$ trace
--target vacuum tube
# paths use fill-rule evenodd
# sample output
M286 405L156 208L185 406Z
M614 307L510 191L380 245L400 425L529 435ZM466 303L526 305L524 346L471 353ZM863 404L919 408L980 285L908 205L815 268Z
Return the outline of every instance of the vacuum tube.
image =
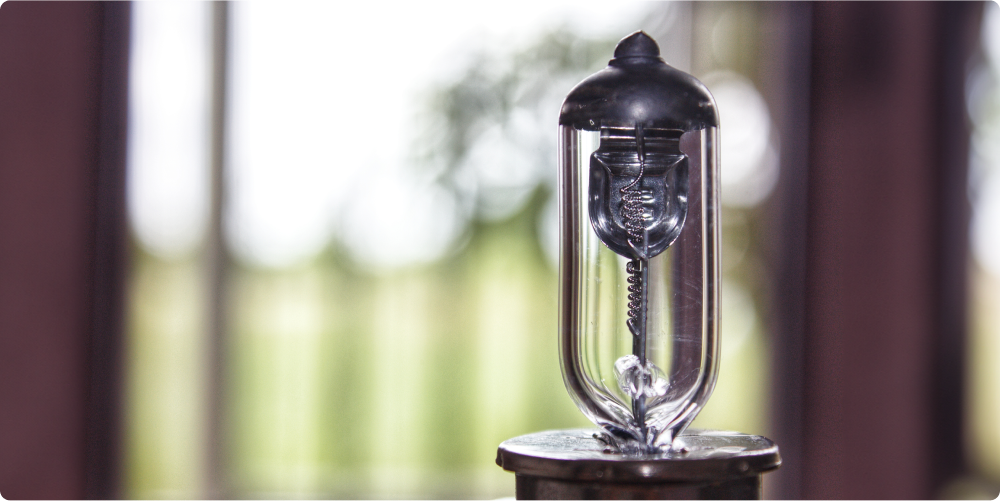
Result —
M782 464L777 445L765 437L715 430L686 430L714 390L719 361L718 324L719 257L718 116L712 95L696 78L670 67L660 57L656 42L639 31L621 40L608 67L582 81L566 97L560 114L558 176L560 254L559 344L563 379L578 408L600 429L546 430L509 439L498 446L496 463L514 474L516 499L761 499L762 474Z
M670 452L675 439L696 416L714 390L719 360L718 325L719 237L718 214L718 116L714 99L705 86L690 75L665 64L654 39L639 31L619 42L609 66L584 80L569 93L563 104L559 120L558 194L559 198L560 266L559 333L561 368L567 389L581 411L603 430L598 438L614 450L635 454Z

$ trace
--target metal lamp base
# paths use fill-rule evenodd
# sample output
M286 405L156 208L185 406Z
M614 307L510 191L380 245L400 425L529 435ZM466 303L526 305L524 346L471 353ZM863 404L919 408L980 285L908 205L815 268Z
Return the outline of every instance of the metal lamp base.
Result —
M780 466L781 461L777 446L767 438L732 432L708 430L688 430L676 440L676 452L639 456L609 452L605 443L594 438L597 428L546 431L517 437L504 442L499 446L496 463L504 469L516 473L516 499L761 499L761 475Z

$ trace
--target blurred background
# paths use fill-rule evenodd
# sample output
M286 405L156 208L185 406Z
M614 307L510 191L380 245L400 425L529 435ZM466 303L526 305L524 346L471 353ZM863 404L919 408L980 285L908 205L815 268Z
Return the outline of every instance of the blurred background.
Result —
M138 497L199 496L206 482L203 451L208 414L220 413L224 486L238 495L364 497L494 497L512 494L512 479L492 462L499 441L535 430L588 425L562 389L556 347L557 248L555 186L555 126L562 98L578 81L605 66L621 34L644 28L660 40L669 61L691 70L691 4L543 4L540 8L450 5L409 6L383 17L383 7L233 3L225 13L228 31L222 214L211 214L210 103L213 4L150 2L133 5L128 202L134 244L129 302L127 489ZM757 284L747 226L756 207L774 186L777 168L767 106L752 81L705 55L702 72L732 110L734 159L732 241L726 287L728 376L699 424L764 432L767 367L759 313L751 295ZM222 404L206 406L203 393L217 383L205 370L207 338L222 334ZM225 253L221 292L206 280L209 228L218 228ZM726 58L738 42L721 36L711 46ZM208 329L212 315L222 315L222 333Z
M497 444L508 438L545 429L590 426L562 388L556 345L557 256L554 137L561 100L577 82L606 65L619 38L641 28L658 41L665 61L702 79L717 99L722 121L722 367L717 390L693 426L767 435L779 444L786 464L765 478L765 496L782 498L995 498L1000 492L1000 11L996 3L572 2L383 5L283 2L3 3L0 13L0 119L0 493L6 498L495 498L513 495L514 477L494 465Z

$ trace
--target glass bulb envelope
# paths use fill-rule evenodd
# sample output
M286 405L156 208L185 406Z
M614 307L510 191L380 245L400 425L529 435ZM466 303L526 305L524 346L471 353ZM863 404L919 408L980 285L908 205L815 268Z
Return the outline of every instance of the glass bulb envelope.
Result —
M624 453L654 453L665 450L696 416L714 389L719 361L718 326L719 235L718 214L718 115L714 99L706 87L690 75L669 66L660 58L657 43L641 31L621 40L609 65L577 85L564 100L559 121L558 194L559 198L560 266L559 334L561 367L567 389L581 411L604 431L602 439Z

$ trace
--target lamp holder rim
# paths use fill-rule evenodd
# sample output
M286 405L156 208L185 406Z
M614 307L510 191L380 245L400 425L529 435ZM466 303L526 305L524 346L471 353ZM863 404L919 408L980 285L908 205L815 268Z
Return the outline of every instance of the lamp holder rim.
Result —
M599 429L569 429L539 432L510 439L499 445L496 462L502 469L523 475L579 481L641 483L715 481L753 476L777 469L782 463L777 445L765 437L725 431L689 429L676 439L672 451L659 454L631 455L607 452L607 445L593 436Z

